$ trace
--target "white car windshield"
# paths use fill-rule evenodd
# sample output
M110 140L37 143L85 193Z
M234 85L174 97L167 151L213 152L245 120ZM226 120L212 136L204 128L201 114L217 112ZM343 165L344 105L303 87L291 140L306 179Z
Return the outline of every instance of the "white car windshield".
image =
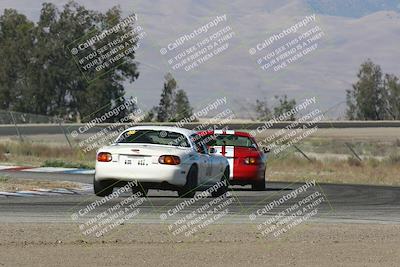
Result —
M116 143L130 143L151 144L164 145L184 147L190 147L187 138L182 134L175 132L166 131L158 130L127 130L119 137Z

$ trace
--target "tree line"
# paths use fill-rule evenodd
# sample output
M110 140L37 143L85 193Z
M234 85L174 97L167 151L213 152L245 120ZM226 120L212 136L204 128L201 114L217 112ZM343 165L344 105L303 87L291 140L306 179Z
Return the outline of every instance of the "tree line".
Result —
M0 19L0 57L2 61L0 72L0 109L59 117L67 120L78 121L89 115L94 116L93 112L102 107L107 107L111 110L125 101L124 81L134 82L139 75L134 53L128 55L122 64L92 82L88 82L82 74L74 61L70 52L67 48L68 44L90 32L96 31L100 32L113 26L121 21L121 10L115 6L104 13L88 10L83 6L71 1L60 10L52 3L43 3L38 23L32 22L24 15L13 9L5 9ZM122 35L131 29L127 28L115 34ZM119 114L120 118L127 114ZM131 112L126 109L125 113Z
M400 120L400 80L396 75L392 74L383 73L380 66L372 62L373 61L369 59L362 63L357 74L358 80L353 84L351 89L346 89L346 105L347 103L346 115L347 119L352 120ZM256 100L255 109L258 120L268 120L294 108L297 105L294 99L288 100L287 95L275 96L279 101L271 111L266 100ZM287 120L295 120L295 114Z
M38 22L34 23L24 15L13 9L5 9L0 18L0 57L2 61L0 69L0 110L37 114L61 118L68 121L85 121L102 114L124 103L127 99L124 84L125 80L132 83L139 78L138 64L135 60L136 56L135 52L125 56L121 64L96 76L96 80L88 81L80 71L69 50L68 45L72 42L88 34L99 33L111 28L122 21L120 7L114 7L103 13L86 9L83 5L70 0L61 10L51 3L43 3ZM149 111L146 117L147 121L176 121L192 114L192 109L185 91L177 88L177 83L171 74L166 74L164 85L159 106L155 107ZM127 27L113 33L112 37L101 40L99 47L128 33L133 27ZM133 105L109 120L116 122L138 108ZM137 43L132 43L132 48Z

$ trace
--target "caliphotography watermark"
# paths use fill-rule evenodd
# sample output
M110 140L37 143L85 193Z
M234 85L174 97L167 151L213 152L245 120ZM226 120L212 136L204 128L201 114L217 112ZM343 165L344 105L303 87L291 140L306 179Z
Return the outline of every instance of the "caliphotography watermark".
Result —
M212 58L225 52L230 46L230 42L236 35L231 26L227 25L227 14L222 14L224 15L214 17L213 19L201 26L188 33L183 34L160 49L160 53L168 58L168 63L173 70L180 70L182 69L188 72L197 68Z
M109 195L96 200L88 204L71 215L71 219L79 224L79 229L84 237L93 237L98 238L105 235L119 226L130 220L132 220L140 214L140 206L147 201L140 190L128 197L121 197L121 194L132 192L132 188L140 186L140 184L136 181L131 181L119 188Z
M218 129L222 131L226 131L230 129L228 125L235 117L234 113L231 109L227 108L225 110L221 111L212 117L205 120L197 125L192 130L196 132L205 131L213 131ZM208 143L216 138L213 134L205 138L199 136L190 138L195 144L198 140L202 145L208 146ZM183 119L176 123L176 125L181 124L186 124L190 121L193 116L187 117ZM170 145L176 144L180 143L186 139L182 136L170 142ZM162 130L160 134L165 133Z
M141 40L146 37L146 33L142 27L137 22L138 18L136 14L132 14L122 20L114 25L101 31L97 30L78 39L67 46L78 67L86 79L86 80L91 81L103 75L127 61L133 61L135 52L140 46Z
M320 206L326 199L322 192L317 189L317 185L315 180L307 182L303 185L294 189L289 193L285 194L281 197L269 202L262 207L258 209L253 213L249 215L249 221L263 221L257 224L257 228L263 237L267 237L269 236L277 238L293 229L297 226L308 221L310 219L318 214Z
M218 98L201 108L196 111L190 116L184 118L176 122L175 126L178 127L182 127L189 123L196 122L194 121L200 120L200 119L210 115L210 113L211 113L217 110L218 108L227 104L227 98L225 97L221 97L223 98Z
M224 130L229 130L228 124L232 122L236 117L235 113L229 108L224 106L228 103L226 97L221 97L223 98L218 98L202 107L196 111L190 116L184 118L176 122L175 125L177 127L184 127L193 122L200 121L192 130L196 132L203 131L212 131L217 129ZM193 142L199 141L203 144L207 146L207 143L215 138L215 136L211 136L207 139L197 140L196 138L192 138ZM182 136L170 142L170 145L180 143L184 141L184 137ZM226 109L221 110L221 107ZM162 131L160 134L164 133Z
M196 111L190 116L184 118L176 122L175 125L177 127L184 127L193 122L200 121L193 129L195 131L200 131L222 129L226 130L229 128L226 125L236 118L236 114L228 107L226 107L227 103L227 97L221 97L214 100L205 105Z
M313 14L309 16L306 16L296 23L278 33L271 35L267 38L253 47L249 49L249 54L252 56L258 56L256 61L262 70L267 71L273 70L275 72L284 69L290 65L316 50L320 45L319 43L321 39L325 34L321 27L315 24L317 15Z
M189 237L204 229L208 226L220 220L229 213L229 206L235 202L235 199L230 191L227 191L221 194L215 195L219 190L228 187L228 182L225 180L216 183L211 187L204 191L199 192L192 198L188 199L184 199L174 206L166 211L160 214L160 220L168 224L168 231L175 237Z
M76 130L70 131L70 136L78 143L78 147L85 153L96 150L102 146L115 141L119 134L128 128L136 125L144 119L145 113L142 108L138 107L138 97L131 97L115 107L107 111L103 112L103 110L109 109L108 105L97 111L95 117L91 118Z
M251 135L258 138L258 145L261 147L266 147L276 155L284 151L308 137L316 133L318 129L318 122L324 120L324 113L318 108L312 108L312 106L316 104L316 97L311 97L303 100L302 102L291 109L263 123L263 125L259 126L254 130L249 131ZM267 133L270 128L275 124L285 121L287 121L295 117L299 117L286 126L278 130L271 133Z

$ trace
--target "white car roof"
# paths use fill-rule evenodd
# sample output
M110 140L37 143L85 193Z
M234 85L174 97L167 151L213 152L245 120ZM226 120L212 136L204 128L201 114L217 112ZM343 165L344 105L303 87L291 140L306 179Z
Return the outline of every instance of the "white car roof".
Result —
M168 126L161 126L151 125L148 125L144 126L139 126L131 127L125 130L148 130L165 131L174 132L182 134L186 136L191 136L191 135L196 133L195 131L183 128Z

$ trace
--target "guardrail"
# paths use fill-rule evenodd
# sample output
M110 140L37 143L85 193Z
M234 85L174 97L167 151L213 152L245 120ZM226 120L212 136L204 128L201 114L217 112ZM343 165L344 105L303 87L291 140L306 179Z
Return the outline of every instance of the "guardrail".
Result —
M79 127L86 127L85 123L74 123L70 124L29 124L7 125L0 125L0 136L27 135L52 134L58 134L69 133L75 131L79 131ZM313 125L319 128L371 128L394 127L400 127L400 121L321 121L314 124ZM225 127L236 130L253 130L266 125L262 122L244 122L242 123L230 123L221 125L221 128ZM98 132L102 129L108 127L113 124L105 123L107 124L98 124L85 131L85 133L94 133ZM268 129L281 129L293 123L294 122L289 121L273 123ZM140 123L136 125L153 125L172 126L176 126L176 123ZM188 123L183 126L184 128L193 129L202 125L201 121L196 123ZM307 124L307 122L299 123L295 128L300 128Z

